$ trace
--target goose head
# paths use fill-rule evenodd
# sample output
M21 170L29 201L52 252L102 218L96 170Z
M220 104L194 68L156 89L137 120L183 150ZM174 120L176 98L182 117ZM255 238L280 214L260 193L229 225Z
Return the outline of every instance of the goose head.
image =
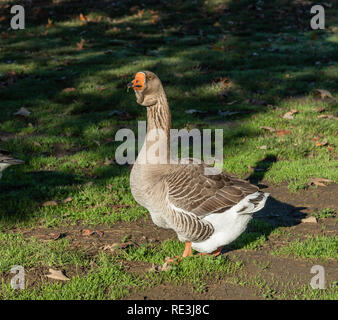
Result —
M132 87L134 91L136 96L137 103L143 106L149 107L155 105L158 101L159 97L163 91L162 83L161 82L157 75L152 72L148 71L141 71L137 72L134 78L128 85L128 87Z

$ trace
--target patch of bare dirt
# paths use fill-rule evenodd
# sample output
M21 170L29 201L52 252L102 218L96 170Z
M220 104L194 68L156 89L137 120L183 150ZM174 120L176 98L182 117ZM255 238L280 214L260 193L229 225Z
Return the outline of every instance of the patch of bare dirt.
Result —
M187 285L180 286L171 284L163 284L144 290L132 290L130 294L124 300L230 300L241 299L245 300L254 299L258 299L258 298L253 289L249 287L244 287L238 286L221 281L220 282L207 285L203 292L197 292Z

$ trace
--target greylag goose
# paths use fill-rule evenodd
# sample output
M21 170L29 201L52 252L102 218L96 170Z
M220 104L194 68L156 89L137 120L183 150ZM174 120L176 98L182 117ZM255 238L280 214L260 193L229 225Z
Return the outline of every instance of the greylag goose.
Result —
M14 159L9 153L8 151L4 150L0 150L0 180L2 177L2 172L8 167L12 165L21 164L25 162L23 161L18 159Z
M146 107L147 113L147 131L145 141L133 166L130 177L130 183L132 195L138 203L149 211L154 224L160 227L172 229L176 232L180 241L185 242L185 249L181 258L192 255L192 248L201 254L217 256L225 245L229 244L244 232L253 213L263 208L269 194L261 192L257 187L223 172L213 175L205 175L205 168L209 166L202 162L195 164L192 160L179 162L175 164L170 163L170 138L171 116L166 96L160 79L153 73L149 71L137 72L134 79L128 86L133 88L138 104ZM162 145L166 152L154 159L149 150L153 148L156 142L159 151ZM154 139L153 133L155 129L160 138L160 132L164 132L164 139Z

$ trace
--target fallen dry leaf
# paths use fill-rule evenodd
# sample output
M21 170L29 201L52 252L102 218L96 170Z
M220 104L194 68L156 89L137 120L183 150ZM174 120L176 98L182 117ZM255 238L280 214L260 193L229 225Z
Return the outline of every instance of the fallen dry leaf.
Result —
M77 43L77 50L83 50L84 48L85 40L82 38L80 42Z
M137 11L137 15L140 19L142 17L144 13L144 9L140 10Z
M73 201L73 198L71 197L69 197L67 198L62 201L63 203L67 203Z
M329 115L325 114L317 116L317 118L328 118L337 120L338 118L338 117L335 116L330 114Z
M104 233L100 231L96 230L83 229L82 232L82 236L90 236L95 234L99 236L100 238L102 237Z
M48 17L48 22L46 26L46 28L51 28L53 25L53 21L49 18Z
M321 99L329 98L332 99L333 97L331 93L327 90L323 89L316 89L316 94L320 96Z
M47 201L42 204L42 206L57 206L58 204L58 202L53 200L51 201Z
M165 272L171 270L173 268L172 264L171 264L166 261L162 266L158 265L154 265L154 263L150 269L148 269L148 272L163 272L161 271Z
M324 182L326 183L330 183L334 181L324 178L314 178L310 179L310 180L308 184L309 186L314 185L321 186L325 187L326 185L325 186Z
M82 20L80 21L87 22L87 18L81 13L80 12L79 19Z
M51 269L49 269L49 273L51 274L47 274L46 277L57 280L65 281L69 281L70 280L62 271Z
M154 14L156 15L152 15L151 24L156 24L157 23L159 19L159 15L158 15Z
M259 128L270 131L271 132L275 132L276 130L277 129L267 126L262 126Z
M106 245L102 247L102 250L106 251L107 250L114 252L115 250L124 249L129 247L133 245L134 245L134 243L130 241L126 242L118 243L114 243L111 245Z
M173 73L175 77L182 78L185 76L183 74L178 72L175 72Z
M227 105L232 105L236 103L237 102L239 101L237 100L233 100L235 101L229 102L228 101Z
M316 217L312 216L302 219L301 220L302 223L317 223L317 221Z
M286 119L290 119L290 120L294 119L294 115L293 117L294 114L298 113L298 111L294 109L291 109L290 111L284 114L282 118Z
M64 238L66 235L66 233L58 233L54 234L56 233L51 233L50 235L52 240L58 240Z
M13 114L13 115L18 116L25 117L23 118L28 118L31 113L31 112L26 109L27 108L21 107L18 111Z
M114 164L114 160L110 160L107 156L105 159L104 165L110 165Z
M289 130L276 130L276 134L280 136L282 136L290 134L292 132Z
M33 144L34 146L41 147L41 144L38 142L34 141Z
M317 147L326 146L328 143L327 139L324 139L322 142L318 141L317 140L316 145Z
M62 92L69 93L70 92L74 92L76 89L72 87L70 88L66 88L62 90Z

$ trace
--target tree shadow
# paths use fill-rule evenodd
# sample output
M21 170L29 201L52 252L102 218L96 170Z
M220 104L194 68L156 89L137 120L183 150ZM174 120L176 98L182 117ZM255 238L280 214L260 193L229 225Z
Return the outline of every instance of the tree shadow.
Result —
M250 183L255 184L259 186L259 188L263 189L267 187L266 186L260 183L264 178L265 174L269 171L272 165L277 162L277 158L275 155L271 154L267 154L262 160L258 161L256 165L252 168L253 172L246 178Z
M78 121L64 117L51 129L47 127L46 135L63 135L69 127L77 131L75 137L81 137L88 128L107 118L107 111L112 109L129 110L134 122L144 111L137 107L133 95L125 95L124 87L139 67L150 69L159 75L167 89L175 126L180 127L183 123L182 111L194 107L214 116L221 109L242 111L229 119L246 119L257 113L262 113L286 97L311 93L315 81L330 80L325 88L335 88L336 75L326 75L321 69L328 66L330 61L336 61L338 57L337 44L328 40L329 33L309 30L310 13L308 1L284 0L269 1L262 5L243 0L227 1L219 4L191 1L98 1L47 1L31 2L27 9L27 29L15 37L7 39L9 7L5 11L6 20L2 22L4 42L3 61L16 60L16 65L23 66L30 57L37 66L31 69L22 77L12 78L13 84L0 91L4 112L3 121L12 121L12 113L21 105L33 110L36 105L56 103L66 115L76 116ZM113 89L107 92L85 92L64 94L62 89L75 86L88 75L103 75L105 81L111 82ZM35 189L34 184L45 184L51 191L39 199L48 201L53 189L73 183L81 184L75 176L60 175L55 184L48 182L52 177L44 173L40 174L36 172L26 177L33 182L25 187ZM85 22L83 26L62 25L52 30L46 27L49 18L56 22L66 22L82 13L86 15L91 12L106 13L105 17L100 21ZM248 178L250 182L259 184L269 169L277 160L275 155L269 155L255 166L254 171ZM126 16L136 15L144 9L152 9L159 18L153 23L141 23L133 19L121 19ZM234 87L226 88L221 92L209 90L210 84L225 76L234 83ZM228 134L231 139L255 136L248 130ZM50 63L54 60L52 49L59 48L59 56L65 61L62 65ZM76 49L76 43L85 37L88 47L83 51ZM3 192L15 192L14 181L12 186L2 184ZM260 101L265 91L270 91L264 102ZM238 99L243 101L237 105L228 104ZM39 119L34 119L34 112L30 121L39 124ZM115 29L113 36L105 32L110 29ZM321 40L327 46L317 45L316 40ZM116 124L116 128L127 123L127 121ZM189 121L196 122L196 117L192 115ZM173 89L178 89L179 94L172 94ZM120 65L130 67L126 72ZM256 43L256 47L251 46L251 39ZM105 175L101 180L108 179L109 175ZM108 75L103 72L107 70L112 71ZM134 64L137 59L144 62ZM7 48L17 48L14 52ZM38 155L32 152L29 157ZM296 73L287 77L288 73Z

